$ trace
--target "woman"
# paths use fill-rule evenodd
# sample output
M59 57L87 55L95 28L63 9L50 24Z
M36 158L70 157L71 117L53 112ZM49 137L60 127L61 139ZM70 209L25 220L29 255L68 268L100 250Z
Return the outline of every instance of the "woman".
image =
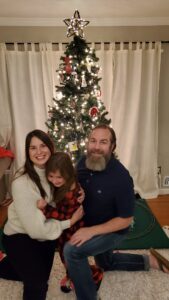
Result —
M48 281L53 261L56 244L56 240L65 229L69 228L77 222L83 215L83 210L81 206L76 210L71 219L62 221L51 219L46 221L44 214L37 208L37 200L42 197L50 204L52 197L51 190L45 175L45 164L54 152L54 147L52 142L47 134L40 130L34 130L27 135L25 145L26 162L21 173L20 171L12 184L12 191L13 201L8 210L8 220L4 228L3 244L6 250L7 256L0 262L0 278L23 281L24 286L23 297L24 300L42 300L46 299L46 295L48 288Z

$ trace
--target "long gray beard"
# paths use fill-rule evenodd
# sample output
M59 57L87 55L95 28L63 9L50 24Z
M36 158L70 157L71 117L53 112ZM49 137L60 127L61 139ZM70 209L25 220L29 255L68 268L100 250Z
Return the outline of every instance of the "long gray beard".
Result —
M106 167L106 160L104 156L100 157L96 159L94 159L90 156L86 158L86 167L91 170L94 171L101 171L105 169Z

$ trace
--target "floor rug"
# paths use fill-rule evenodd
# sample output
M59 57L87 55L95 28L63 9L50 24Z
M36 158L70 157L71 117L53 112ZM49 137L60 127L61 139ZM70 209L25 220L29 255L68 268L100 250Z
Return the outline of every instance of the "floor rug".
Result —
M152 270L150 271L130 272L122 271L105 272L101 286L99 290L99 295L101 298L101 300L163 300L169 300L169 274L166 274L161 271ZM54 262L50 278L48 295L46 300L75 300L76 298L74 292L67 294L61 293L59 286L60 279L64 276L64 269L61 263L57 253L56 253ZM0 300L22 300L22 294L23 288L22 283L0 279ZM169 259L169 249L165 250L161 249L158 251L168 259ZM136 253L147 253L147 250L132 250L129 252Z

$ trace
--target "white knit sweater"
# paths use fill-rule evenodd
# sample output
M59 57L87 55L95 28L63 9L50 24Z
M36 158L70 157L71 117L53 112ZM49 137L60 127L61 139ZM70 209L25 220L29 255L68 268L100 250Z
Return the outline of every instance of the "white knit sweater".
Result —
M29 177L26 173L13 181L12 186L12 191L13 201L8 209L8 220L4 228L4 234L9 235L20 233L28 234L31 238L41 240L53 240L59 237L64 229L70 228L70 220L60 221L52 219L47 220L41 211L37 207L37 200L42 198L38 188L35 184ZM42 185L46 192L47 196L45 199L49 203L51 200L51 196L50 187L46 179L45 170L34 167L40 178Z

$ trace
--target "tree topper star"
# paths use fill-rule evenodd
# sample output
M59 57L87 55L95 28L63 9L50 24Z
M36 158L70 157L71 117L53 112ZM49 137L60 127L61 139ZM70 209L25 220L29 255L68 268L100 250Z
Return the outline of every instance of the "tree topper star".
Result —
M85 19L80 18L80 14L78 10L75 10L74 16L69 19L65 19L63 20L66 25L67 27L68 25L67 36L68 37L69 37L73 35L80 36L82 38L84 38L84 35L83 28L89 24L89 21L83 20Z

